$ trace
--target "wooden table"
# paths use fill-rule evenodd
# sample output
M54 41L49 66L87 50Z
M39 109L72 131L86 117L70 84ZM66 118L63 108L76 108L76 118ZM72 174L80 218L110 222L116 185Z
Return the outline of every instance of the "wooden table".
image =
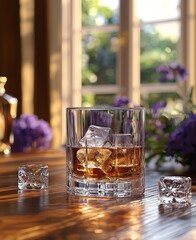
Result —
M196 240L196 189L194 185L191 191L193 191L191 207L180 209L170 209L159 207L157 197L157 181L161 174L154 172L147 172L146 181L146 189L145 196L139 200L130 200L129 198L117 199L100 199L69 196L65 191L65 154L60 152L48 152L44 153L24 154L17 154L6 157L0 156L0 239L5 240L40 239L95 240L105 240L138 240L142 239L147 240L176 240ZM39 163L48 165L50 174L49 181L49 189L40 191L19 191L17 187L17 170L19 166L31 163Z

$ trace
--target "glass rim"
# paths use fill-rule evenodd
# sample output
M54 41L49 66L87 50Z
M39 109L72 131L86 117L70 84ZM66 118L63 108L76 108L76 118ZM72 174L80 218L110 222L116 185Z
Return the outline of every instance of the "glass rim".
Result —
M128 107L122 107L106 106L98 106L94 107L67 107L66 110L99 110L97 111L106 110L145 110L145 107L138 106Z

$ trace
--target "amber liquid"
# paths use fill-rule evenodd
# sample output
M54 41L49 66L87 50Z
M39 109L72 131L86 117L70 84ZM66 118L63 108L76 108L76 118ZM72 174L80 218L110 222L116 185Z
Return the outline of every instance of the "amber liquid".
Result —
M104 180L105 179L128 179L134 177L138 177L142 175L143 163L143 149L140 145L135 147L112 148L98 148L92 147L87 149L85 148L72 147L73 170L74 176L79 178L100 179Z

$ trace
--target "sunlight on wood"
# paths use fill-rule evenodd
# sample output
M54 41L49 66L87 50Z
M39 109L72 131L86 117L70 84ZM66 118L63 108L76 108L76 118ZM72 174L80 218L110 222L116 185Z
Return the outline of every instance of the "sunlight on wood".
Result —
M23 105L22 108L22 112L28 114L33 113L33 95L34 89L33 91L34 85L34 40L33 42L34 36L34 2L31 0L20 0L20 9L21 27L21 31L22 53L22 67L21 71L22 83L22 101Z

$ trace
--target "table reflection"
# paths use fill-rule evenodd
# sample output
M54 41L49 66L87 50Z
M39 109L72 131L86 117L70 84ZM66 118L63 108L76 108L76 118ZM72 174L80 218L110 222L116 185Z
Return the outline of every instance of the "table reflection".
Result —
M83 197L78 198L74 196L69 196L69 201L73 208L74 205L81 215L77 216L82 219L80 227L84 228L86 232L90 233L95 234L99 237L106 238L112 237L114 232L116 233L116 239L141 239L143 226L142 214L144 213L144 204L140 201L131 201L129 198L125 199L106 199L82 198Z

